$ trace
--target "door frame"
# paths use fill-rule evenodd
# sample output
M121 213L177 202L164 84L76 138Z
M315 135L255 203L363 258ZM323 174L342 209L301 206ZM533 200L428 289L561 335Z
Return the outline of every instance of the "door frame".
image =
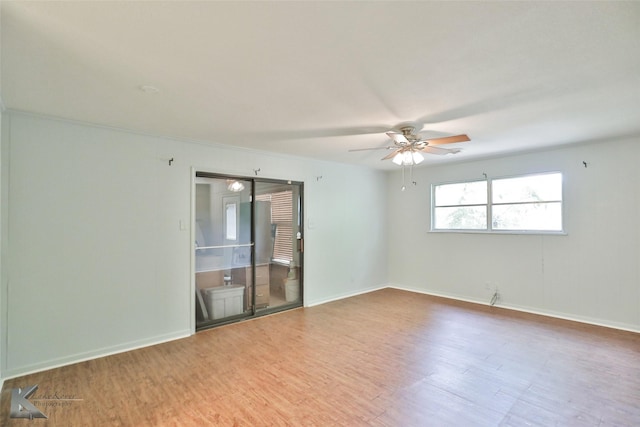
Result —
M288 179L268 178L240 175L233 173L213 172L205 168L191 167L191 185L190 200L191 204L189 249L190 259L190 277L189 296L190 308L189 312L190 320L190 328L192 336L197 332L196 323L196 282L195 278L196 268L195 246L196 232L196 182L199 177L248 181L252 182L252 198L251 241L255 242L255 221L256 207L254 203L256 195L256 183L268 183L297 186L299 190L299 198L298 229L299 235L298 244L299 260L297 264L300 290L300 296L299 301L274 307L256 310L255 305L255 299L256 285L252 289L254 302L251 313L237 318L224 319L199 330L204 330L215 327L263 316L304 306L304 213L304 181L296 181ZM255 246L252 246L252 283L256 284L256 267Z

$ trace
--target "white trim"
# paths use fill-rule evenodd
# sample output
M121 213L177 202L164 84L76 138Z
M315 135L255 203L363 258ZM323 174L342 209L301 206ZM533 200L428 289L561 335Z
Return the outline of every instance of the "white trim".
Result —
M12 118L3 114L2 119L2 125L0 131L0 177L0 281L0 378L4 378L6 374L8 347L8 321L9 317L8 300L9 278L8 261L10 249L10 236L9 203L11 187L10 186L10 168L11 170L10 158L12 139L11 135L12 123Z
M18 370L10 370L2 373L9 376L0 378L0 390L4 380L31 374L43 371L112 355L126 352L188 337L192 335L191 331L184 331L176 333L160 336L147 340L142 340L97 351L62 358L52 361L50 365L42 363L28 367L29 370L22 371ZM384 289L395 289L448 299L487 306L491 305L484 301L406 287L388 284L339 295L305 304L304 308L308 308ZM640 334L640 328L634 328L627 325L609 323L583 318L569 316L560 314L529 309L522 307L506 305L495 305L496 308L521 312L602 327ZM263 316L252 318L245 320L257 320ZM287 312L283 311L270 314L271 315Z
M564 320L630 332L636 333L640 333L640 328L636 328L623 324L609 323L598 320L573 316L551 312L541 311L513 305L498 304L494 307L503 309L521 312ZM401 290L453 300L482 305L486 306L490 306L489 302L485 301L447 294L428 291L390 284L333 297L306 304L305 307L311 307L371 292L388 288Z
M197 292L195 279L196 261L195 253L196 229L196 215L195 208L197 171L195 167L191 166L190 171L191 175L190 190L190 228L189 232L190 236L189 243L189 257L190 263L189 267L190 275L189 279L190 285L189 287L190 291L189 299L190 303L189 312L189 317L190 335L194 335L196 332L196 316L195 307L197 303L196 298L196 292Z
M636 333L640 333L640 328L635 328L629 325L604 322L600 320L573 316L547 311L532 309L515 305L503 304L498 304L494 306L498 308L526 313L553 318L575 322L614 329L624 331ZM487 306L491 305L488 302L456 296L405 287L394 285L389 285L388 288L396 289L423 294L438 297Z
M439 293L435 292L431 292L417 289L395 285L390 284L387 288L401 290L411 292L432 296L437 297L455 300L465 302L476 304L485 305L490 305L483 301L477 299L473 299L455 296L452 296L448 294Z
M522 307L515 305L500 305L500 307L511 310L559 319L602 327L636 333L640 333L640 328L634 328L626 324L610 323L605 322L595 319L568 316L563 314L538 310Z
M566 236L569 234L565 231L557 231L515 230L504 230L500 231L480 229L476 230L472 229L430 229L427 233L448 233L479 234L502 235L532 235L537 236L541 235L560 236Z
M192 334L185 330L169 334L160 335L149 339L139 340L97 350L63 357L19 368L7 370L3 372L3 380L19 377L82 362L131 351L188 337Z
M376 287L368 288L354 292L344 294L340 294L336 295L330 297L315 301L306 303L303 307L312 307L339 300L359 295L369 293L375 291L384 289L390 287L387 285L381 285Z

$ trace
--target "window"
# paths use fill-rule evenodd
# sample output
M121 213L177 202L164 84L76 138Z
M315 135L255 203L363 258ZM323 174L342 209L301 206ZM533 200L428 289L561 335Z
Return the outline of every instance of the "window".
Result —
M482 230L487 228L487 199L488 195L487 190L487 181L476 181L460 183L440 185L434 186L434 228L439 229L465 229Z
M234 241L237 240L237 202L232 202L224 201L225 211L225 224L226 222L225 231L225 239Z
M548 231L562 231L562 176L559 172L554 174L535 175L512 178L492 180L492 230L525 230Z
M505 178L434 185L432 191L432 230L467 230L505 232L563 232L562 215L562 173L549 173Z

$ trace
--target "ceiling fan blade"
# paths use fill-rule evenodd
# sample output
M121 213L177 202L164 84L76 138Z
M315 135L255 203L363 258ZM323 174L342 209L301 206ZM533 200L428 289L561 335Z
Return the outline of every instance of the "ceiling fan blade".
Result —
M394 142L402 144L408 144L409 142L405 136L401 133L390 131L391 132L386 132L386 133Z
M327 128L293 129L272 130L255 132L246 132L242 135L252 138L259 138L267 140L283 140L306 139L334 137L353 136L372 134L380 134L386 132L390 129L388 126L359 126L361 127Z
M462 135L457 135L453 136L437 138L429 139L425 140L430 144L437 145L453 143L460 142L465 142L470 141L470 138L465 134L460 134Z
M432 154L441 155L451 154L455 154L461 151L460 149L449 149L433 146L425 146L421 151Z
M416 135L419 139L420 141L424 141L441 138L442 137L446 137L451 136L451 133L439 131L437 131L429 129L430 130L425 130L417 133Z
M398 147L392 146L387 146L385 147L378 147L370 148L352 149L348 150L348 152L366 151L373 150L383 150L383 149L387 150L391 149L395 149Z
M395 155L401 152L404 149L400 148L396 150L395 150L391 153L381 159L381 160L385 160L393 158Z

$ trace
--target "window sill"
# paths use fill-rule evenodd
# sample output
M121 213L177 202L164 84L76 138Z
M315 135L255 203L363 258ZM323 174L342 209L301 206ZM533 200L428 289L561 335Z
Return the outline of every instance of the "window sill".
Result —
M562 236L566 236L569 234L565 231L536 231L514 230L507 230L503 231L495 230L451 230L431 229L428 233L443 233L466 234L480 234L503 235L543 235Z

